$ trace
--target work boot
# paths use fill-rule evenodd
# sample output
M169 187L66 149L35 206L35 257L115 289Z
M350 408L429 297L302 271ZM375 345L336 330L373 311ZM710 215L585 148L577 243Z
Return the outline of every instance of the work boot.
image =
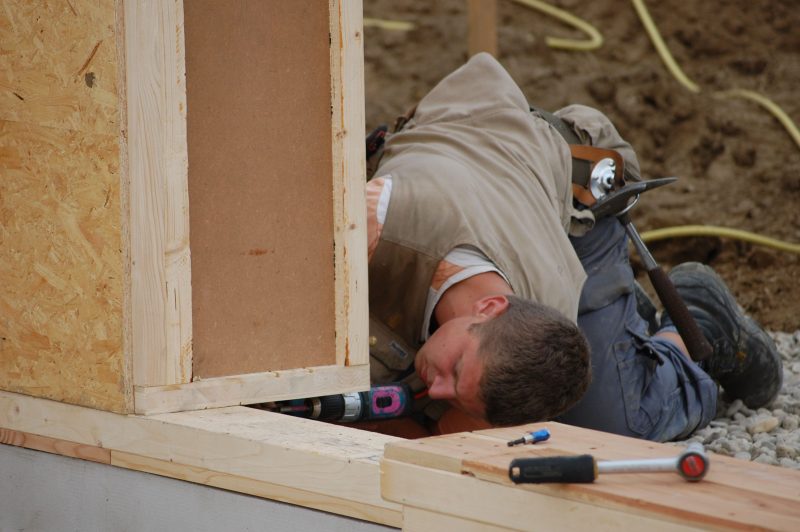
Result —
M743 313L723 280L708 266L692 261L673 268L669 276L702 332L713 348L713 355L699 365L722 386L727 395L734 399L741 399L745 405L754 409L767 405L773 400L781 388L783 375L781 358L773 341L755 321ZM666 311L662 317L661 327L673 324Z

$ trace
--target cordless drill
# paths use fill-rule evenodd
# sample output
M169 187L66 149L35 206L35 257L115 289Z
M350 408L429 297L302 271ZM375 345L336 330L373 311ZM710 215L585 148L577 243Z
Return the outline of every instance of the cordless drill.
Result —
M395 418L410 414L412 409L413 395L409 386L404 383L393 383L393 384L373 386L368 391L324 396L277 403L266 407L271 410L296 416L323 421L350 422Z

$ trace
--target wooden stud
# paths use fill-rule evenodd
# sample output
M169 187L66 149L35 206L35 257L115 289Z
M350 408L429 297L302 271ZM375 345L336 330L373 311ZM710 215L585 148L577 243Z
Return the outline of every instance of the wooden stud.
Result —
M328 366L205 379L186 384L155 387L135 387L136 413L147 415L161 413L211 408L242 404L252 404L268 401L277 401L350 392L363 387L369 379L369 369L367 365L348 367Z
M131 326L128 335L132 353L134 384L141 386L187 383L191 377L191 265L189 256L188 163L186 136L186 99L182 1L167 2L124 2L124 29L127 114L127 176L129 205L124 206L123 220L130 220L125 232L130 240L130 291L127 296Z
M111 460L110 451L96 446L85 445L24 432L0 428L0 444L12 445L45 452L106 464L110 464Z
M366 240L366 210L365 187L366 179L364 141L365 123L364 108L363 21L362 0L330 0L331 51L333 170L336 325L336 344L337 364L348 366L368 364L368 320Z
M480 52L486 52L496 57L498 49L497 46L497 0L468 0L468 54L471 56Z

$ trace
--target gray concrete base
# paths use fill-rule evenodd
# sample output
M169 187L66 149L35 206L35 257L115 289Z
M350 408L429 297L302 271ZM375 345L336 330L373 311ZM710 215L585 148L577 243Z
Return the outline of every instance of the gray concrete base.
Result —
M23 531L61 532L220 531L293 531L346 532L387 531L396 529L323 512L126 469L0 444L0 532Z

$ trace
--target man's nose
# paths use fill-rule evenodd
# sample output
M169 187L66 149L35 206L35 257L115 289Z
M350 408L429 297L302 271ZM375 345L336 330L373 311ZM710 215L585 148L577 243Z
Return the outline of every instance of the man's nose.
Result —
M440 376L436 376L431 384L429 388L429 397L433 399L454 399L455 397L454 389L450 379L446 379Z

